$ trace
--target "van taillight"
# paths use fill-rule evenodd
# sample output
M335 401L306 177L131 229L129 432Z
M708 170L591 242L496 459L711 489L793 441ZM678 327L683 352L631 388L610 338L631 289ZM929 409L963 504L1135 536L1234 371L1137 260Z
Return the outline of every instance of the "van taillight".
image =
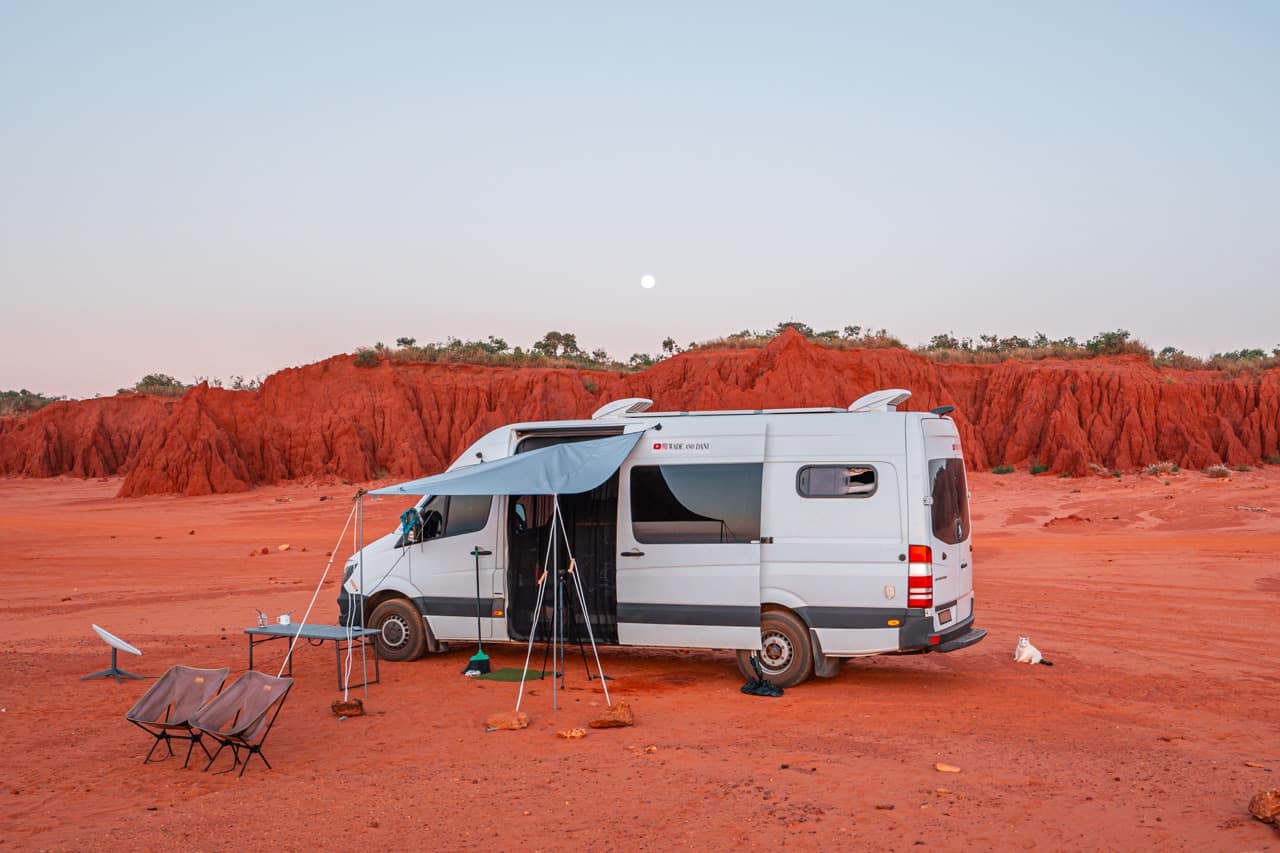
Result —
M918 545L910 545L908 550L909 562L907 584L907 607L912 608L932 608L933 602L932 553L930 546Z

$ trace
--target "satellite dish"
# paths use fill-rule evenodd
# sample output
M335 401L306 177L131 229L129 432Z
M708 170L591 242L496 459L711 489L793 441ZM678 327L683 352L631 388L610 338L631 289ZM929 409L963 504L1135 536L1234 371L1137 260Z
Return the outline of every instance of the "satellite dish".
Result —
M136 655L141 656L142 652L135 647L95 624L90 625L102 640L115 649Z
M905 389L883 389L866 394L859 398L848 406L848 411L857 413L880 412L889 412L896 411L898 405L903 403L912 396L912 392Z
M131 644L119 638L95 624L91 624L92 628L102 640L111 647L111 665L108 669L82 677L82 680L88 680L107 677L113 677L119 684L122 677L136 680L140 680L144 677L119 669L117 665L117 655L119 651L141 656L142 652Z

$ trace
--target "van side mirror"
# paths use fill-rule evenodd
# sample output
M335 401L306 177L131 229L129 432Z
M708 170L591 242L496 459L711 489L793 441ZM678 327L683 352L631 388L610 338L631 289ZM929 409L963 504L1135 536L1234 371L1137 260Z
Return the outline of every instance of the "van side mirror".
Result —
M400 522L402 538L402 543L412 543L419 540L421 532L421 518L416 507L411 507L400 515Z

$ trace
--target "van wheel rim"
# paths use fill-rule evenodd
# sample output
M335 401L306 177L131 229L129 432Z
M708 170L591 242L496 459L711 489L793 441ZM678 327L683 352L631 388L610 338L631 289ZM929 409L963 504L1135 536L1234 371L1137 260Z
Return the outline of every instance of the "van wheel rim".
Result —
M771 631L762 634L762 648L759 656L762 669L767 675L776 676L786 670L794 657L795 652L791 641L781 632Z
M407 624L401 617L392 615L381 624L381 638L385 646L390 649L400 648L408 642L409 632Z

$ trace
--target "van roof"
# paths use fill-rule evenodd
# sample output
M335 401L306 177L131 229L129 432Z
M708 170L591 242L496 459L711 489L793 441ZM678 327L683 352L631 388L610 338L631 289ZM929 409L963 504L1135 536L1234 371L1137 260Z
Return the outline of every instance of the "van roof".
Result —
M731 410L656 411L631 412L621 415L627 418L684 417L699 416L729 416L752 415L831 413L846 413L845 409L834 407L811 407L809 408L782 408Z

